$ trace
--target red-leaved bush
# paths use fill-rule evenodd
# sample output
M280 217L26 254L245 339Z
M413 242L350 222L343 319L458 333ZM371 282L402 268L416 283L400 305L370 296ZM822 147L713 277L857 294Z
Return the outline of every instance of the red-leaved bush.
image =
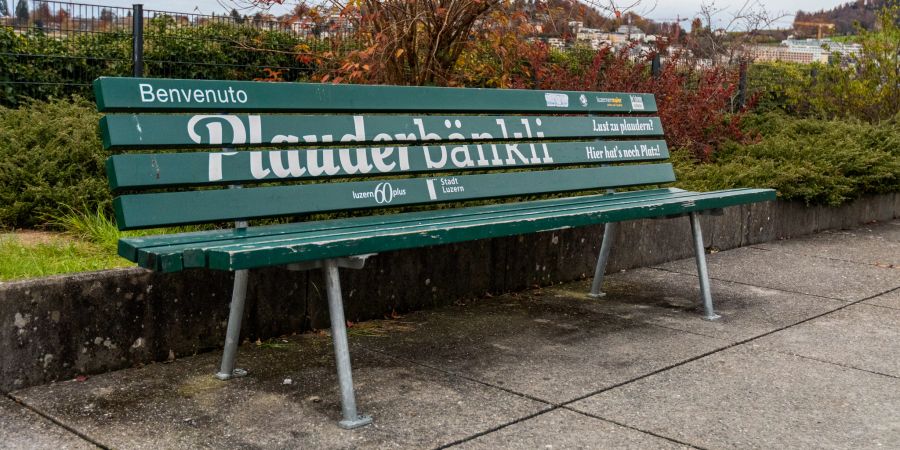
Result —
M724 67L702 67L685 58L683 53L675 52L668 58L657 76L652 76L650 67L654 54L643 54L637 57L632 56L633 47L623 47L617 50L607 46L597 50L586 68L570 62L554 63L545 48L537 47L526 52L532 75L513 81L514 87L545 89L651 93L655 95L669 146L675 149L687 149L698 161L707 161L723 141L730 140L744 141L748 138L741 132L740 123L750 106L734 111L740 69Z

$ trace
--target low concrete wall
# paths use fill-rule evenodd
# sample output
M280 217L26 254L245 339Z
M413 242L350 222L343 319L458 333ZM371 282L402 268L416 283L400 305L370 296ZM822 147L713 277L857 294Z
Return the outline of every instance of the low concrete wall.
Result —
M219 348L224 339L232 277L230 273L206 271L160 274L131 268L0 284L0 390L7 391L86 374L98 373ZM453 302L458 299L514 291L533 286L581 279L592 275L603 227L597 226L381 254L369 260L365 269L341 271L348 319L356 321ZM793 202L772 202L728 208L723 216L703 216L705 244L722 250L830 229L852 227L866 222L890 220L900 215L900 194L865 198L837 208L809 207ZM242 336L252 340L328 326L323 283L319 272L292 272L277 268L252 271ZM624 222L618 229L608 271L640 267L691 256L690 228L686 218Z

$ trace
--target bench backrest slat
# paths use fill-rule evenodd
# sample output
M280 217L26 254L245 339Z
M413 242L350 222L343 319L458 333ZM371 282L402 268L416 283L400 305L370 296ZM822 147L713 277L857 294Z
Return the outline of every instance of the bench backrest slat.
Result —
M655 117L522 116L479 116L349 115L193 114L109 114L101 120L102 137L105 148L119 149L209 147L235 146L246 147L270 147L274 145L332 145L336 142L343 143L386 145L409 144L430 142L570 139L661 136L663 132L659 119Z
M237 218L248 219L349 210L354 210L496 198L534 194L547 194L605 188L665 183L675 181L671 163L638 165L633 165L456 176L411 178L234 189L202 190L119 196L114 200L118 226L123 229L224 221Z
M360 176L397 175L436 172L545 167L585 164L654 161L667 159L669 155L665 140L641 140L637 141L589 141L505 144L491 144L464 146L444 146L396 148L307 149L217 152L116 154L107 160L110 186L114 191L182 186L220 185Z
M248 112L257 111L280 112L441 112L446 113L463 112L569 113L652 113L657 111L653 94L631 94L602 92L540 91L531 90L376 86L201 80L181 80L102 77L93 82L98 108L102 112L127 111L175 111Z
M104 147L120 152L106 160L111 189L119 195L113 202L119 228L128 229L433 204L516 197L667 183L675 180L671 164L652 164L669 156L652 94L345 85L119 78L99 78L94 84L98 109L107 113L100 123Z

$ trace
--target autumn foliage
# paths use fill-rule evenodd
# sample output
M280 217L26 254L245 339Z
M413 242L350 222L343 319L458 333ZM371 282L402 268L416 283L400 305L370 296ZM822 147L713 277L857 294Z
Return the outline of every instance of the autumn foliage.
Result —
M688 57L687 53L667 51L664 38L652 52L639 52L635 45L616 48L606 46L596 50L581 46L565 51L551 49L539 40L522 38L535 35L532 22L523 11L498 0L487 0L410 2L406 0L361 0L342 5L341 14L354 21L354 33L341 37L335 36L328 47L317 53L306 47L298 50L298 59L314 66L313 80L340 83L454 86L527 89L641 92L655 93L659 107L659 115L666 127L666 138L672 149L689 151L696 160L707 161L726 140L745 140L739 126L745 111L734 108L739 73L736 67L705 67ZM656 53L666 54L665 62L657 75L651 74L651 62Z

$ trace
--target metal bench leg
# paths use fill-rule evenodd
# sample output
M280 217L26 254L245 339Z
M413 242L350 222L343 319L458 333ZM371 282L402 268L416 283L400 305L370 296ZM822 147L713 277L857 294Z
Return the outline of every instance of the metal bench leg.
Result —
M704 307L705 316L704 319L709 320L716 320L722 317L715 313L711 296L709 279L701 228L700 226L699 215L697 212L690 212L690 220L694 243L695 251L695 256L700 284L701 295Z
M247 375L247 371L243 369L235 368L235 360L240 337L241 324L243 315L247 289L248 277L248 270L236 270L235 274L230 311L222 360L219 372L215 376L222 381Z
M593 298L600 298L607 295L601 291L605 272L612 244L616 230L616 223L612 222L605 224L601 247L589 296Z
M331 325L331 331L337 367L337 372L341 393L341 399L343 419L338 423L342 428L351 429L363 426L372 423L372 418L368 416L360 416L357 411L352 378L351 362L350 358L347 338L346 323L344 313L337 261L333 260L325 260L323 264Z

